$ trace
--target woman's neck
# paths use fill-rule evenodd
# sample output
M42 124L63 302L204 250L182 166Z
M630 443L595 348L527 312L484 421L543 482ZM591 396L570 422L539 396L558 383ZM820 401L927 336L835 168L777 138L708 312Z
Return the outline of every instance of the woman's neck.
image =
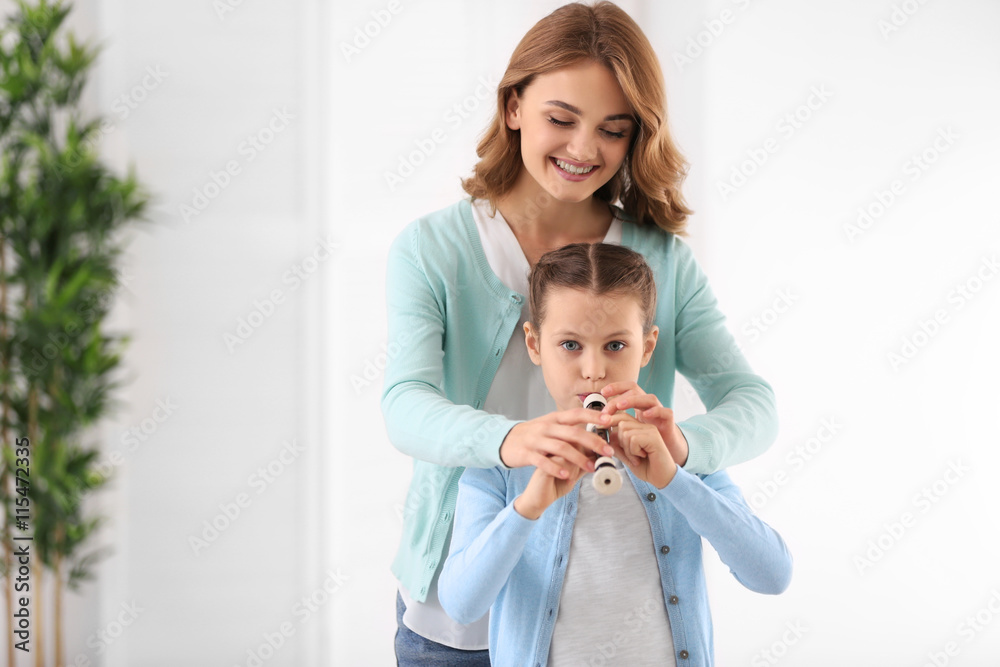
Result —
M599 242L605 237L613 218L610 205L592 196L580 202L564 202L555 199L541 188L530 176L523 172L512 190L499 199L496 205L528 256L528 248L550 250L575 242Z

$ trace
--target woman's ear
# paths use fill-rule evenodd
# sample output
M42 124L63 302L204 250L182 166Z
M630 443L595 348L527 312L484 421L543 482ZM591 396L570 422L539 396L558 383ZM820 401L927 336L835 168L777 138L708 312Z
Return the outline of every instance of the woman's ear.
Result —
M506 103L505 114L505 121L509 129L516 131L520 129L520 102L516 90L512 89Z
M646 366L650 359L655 348L658 337L658 327L654 324L650 331L645 335L644 342L644 348L641 366Z
M528 353L531 360L535 365L541 365L541 361L539 349L539 340L538 331L534 329L530 321L526 321L523 328L525 333L525 341Z

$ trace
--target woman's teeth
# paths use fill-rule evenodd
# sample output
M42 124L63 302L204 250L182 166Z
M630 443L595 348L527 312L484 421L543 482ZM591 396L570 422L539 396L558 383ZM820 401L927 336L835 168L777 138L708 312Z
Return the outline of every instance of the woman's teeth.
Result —
M580 167L576 167L558 159L554 159L557 165L564 170L570 173L578 175L588 173L593 170L596 166Z

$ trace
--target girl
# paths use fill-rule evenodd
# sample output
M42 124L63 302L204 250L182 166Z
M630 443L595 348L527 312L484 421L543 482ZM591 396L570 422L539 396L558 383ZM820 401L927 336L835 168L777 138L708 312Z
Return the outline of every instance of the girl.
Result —
M450 620L437 602L437 577L448 549L460 475L464 468L536 466L553 477L568 479L573 469L594 470L585 452L604 453L605 441L578 427L594 419L586 408L558 410L519 339L519 329L526 319L527 273L543 253L573 242L612 241L643 254L661 287L654 321L662 335L657 353L637 378L650 397L630 383L604 386L608 415L625 408L653 409L672 398L676 371L687 376L708 410L676 425L671 418L660 431L671 456L689 473L710 473L761 454L776 437L777 423L772 388L751 370L727 329L713 293L687 245L680 240L689 212L680 193L686 166L668 133L662 72L651 46L638 26L612 2L594 5L568 4L538 22L517 45L497 92L497 114L478 147L479 162L463 186L470 197L411 222L392 243L387 263L388 342L400 349L387 366L381 404L389 439L397 449L414 458L413 476L405 505L402 541L391 569L398 580L396 653L400 664L487 664L487 618L465 626Z
M611 429L610 445L627 465L628 480L617 495L601 496L590 483L592 474L554 456L554 461L570 469L569 478L554 477L543 469L469 468L461 478L451 550L440 577L440 600L445 610L459 622L473 622L490 610L490 653L494 665L714 665L712 630L702 568L701 537L709 541L740 582L759 593L780 593L788 586L792 559L779 535L754 515L724 471L700 478L678 467L660 432L672 415L662 406L637 419L622 411L600 421ZM524 325L526 346L533 363L541 366L547 388L561 411L581 406L584 398L611 383L633 383L653 354L659 332L654 322L655 287L652 273L640 255L624 247L604 244L573 244L544 255L532 271L530 281L530 321Z

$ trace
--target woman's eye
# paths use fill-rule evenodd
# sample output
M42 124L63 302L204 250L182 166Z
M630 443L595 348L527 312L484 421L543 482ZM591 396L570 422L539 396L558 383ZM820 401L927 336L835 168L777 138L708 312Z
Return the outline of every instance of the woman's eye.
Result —
M576 351L580 349L579 344L575 341L564 341L559 345L568 351Z
M607 346L611 351L616 352L620 351L625 348L625 344L620 341L614 341L610 343Z
M601 131L611 138L620 139L626 136L626 132L614 132L602 129ZM567 127L573 124L571 121L562 121L551 117L547 119L553 124L559 127Z

